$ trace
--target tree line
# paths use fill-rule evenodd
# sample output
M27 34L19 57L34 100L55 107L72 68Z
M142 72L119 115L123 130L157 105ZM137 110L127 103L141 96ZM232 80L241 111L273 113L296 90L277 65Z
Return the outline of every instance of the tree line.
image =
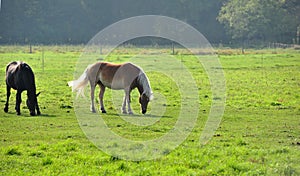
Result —
M162 0L66 0L2 0L0 15L0 44L80 44L85 43L98 32L113 23L126 18L141 15L162 15L172 17L183 21L191 25L201 32L211 43L238 43L248 41L268 42L299 43L300 19L300 0Z

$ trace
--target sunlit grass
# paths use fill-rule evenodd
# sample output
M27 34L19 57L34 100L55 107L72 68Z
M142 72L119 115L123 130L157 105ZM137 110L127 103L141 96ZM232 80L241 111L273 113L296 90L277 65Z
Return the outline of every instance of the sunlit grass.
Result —
M0 101L4 107L6 97L4 80L5 68L6 64L13 60L23 60L31 65L36 75L37 90L42 92L39 98L42 116L30 117L24 102L22 103L21 116L16 116L14 109L15 97L15 91L12 92L9 113L0 112L0 174L5 175L139 175L300 175L299 161L300 155L300 104L299 100L300 66L300 53L296 50L269 49L263 50L245 50L246 54L241 54L240 50L216 49L225 73L227 98L225 113L218 129L207 145L201 146L198 141L208 116L212 97L208 78L200 63L184 49L178 49L174 57L184 64L194 77L199 90L200 107L197 122L192 132L184 142L174 150L164 150L165 156L155 160L135 162L127 161L108 155L100 150L89 141L81 129L74 112L73 97L70 89L67 85L67 81L72 80L78 58L83 50L83 46L33 46L33 53L29 54L29 46L0 46L1 75L3 79L0 85ZM108 125L110 129L124 137L137 140L147 140L161 136L172 129L181 103L178 99L179 95L172 80L166 76L150 72L148 74L153 90L166 97L166 102L160 101L161 107L166 108L165 117L160 118L154 125L141 127L129 123L123 120L116 114L120 112L120 108L114 105L111 99L112 93L108 90L105 95L105 101L108 113L102 116ZM120 47L108 57L108 61L119 62L127 61L133 56L152 53L172 54L171 48L146 48ZM138 116L140 112L137 92L132 92L132 105ZM88 105L85 110L90 110Z

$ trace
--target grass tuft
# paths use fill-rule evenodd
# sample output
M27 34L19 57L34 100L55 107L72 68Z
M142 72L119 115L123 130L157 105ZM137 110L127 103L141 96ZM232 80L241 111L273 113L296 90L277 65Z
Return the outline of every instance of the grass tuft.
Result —
M20 156L22 153L20 151L19 152L17 148L13 148L9 149L6 153L6 155L15 155Z

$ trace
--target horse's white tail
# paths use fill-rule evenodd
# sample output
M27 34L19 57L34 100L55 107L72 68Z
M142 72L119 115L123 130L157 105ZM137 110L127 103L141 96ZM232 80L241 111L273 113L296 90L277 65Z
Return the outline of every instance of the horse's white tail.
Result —
M84 97L84 88L87 86L88 82L88 78L87 73L88 67L83 73L77 80L69 81L68 83L69 87L72 87L72 91L74 92L77 91L77 98L80 95Z

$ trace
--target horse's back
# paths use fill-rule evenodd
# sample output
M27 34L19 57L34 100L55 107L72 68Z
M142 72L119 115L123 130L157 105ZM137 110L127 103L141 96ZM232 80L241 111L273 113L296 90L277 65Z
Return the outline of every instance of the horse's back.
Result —
M21 89L26 90L34 86L35 87L34 79L34 75L32 70L29 65L21 61L14 61L10 63L9 63L6 68L6 84L13 88L14 89Z
M96 63L90 67L92 71L89 71L95 75L96 72L97 81L98 81L105 86L114 89L123 89L131 85L137 77L141 71L140 68L131 63L117 64L106 62L98 62Z
M20 61L12 61L14 62L10 62L7 66L6 68L6 72L14 72L18 70L26 70L30 72L32 72L31 68L30 67L27 63Z
M19 63L20 62L14 61L12 62L10 62L6 67L6 74L10 74L15 72L17 70Z

